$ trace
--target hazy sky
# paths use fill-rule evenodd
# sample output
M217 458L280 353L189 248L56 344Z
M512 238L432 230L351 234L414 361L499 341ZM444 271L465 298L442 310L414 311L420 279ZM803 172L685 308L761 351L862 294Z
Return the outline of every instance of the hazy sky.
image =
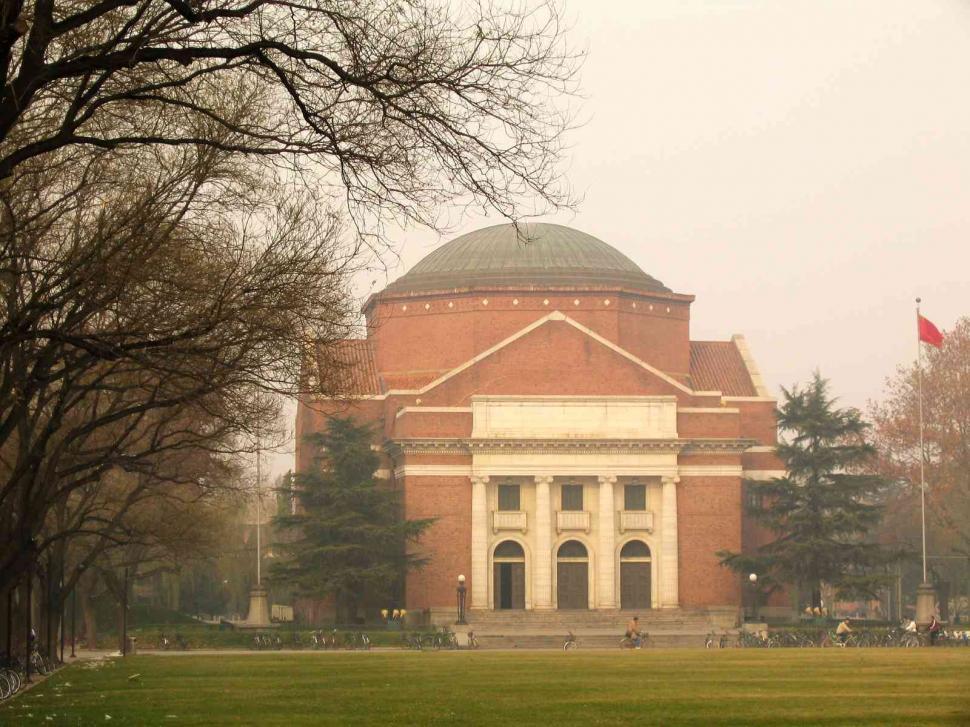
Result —
M970 2L960 0L752 2L663 0L565 0L573 44L589 47L582 75L583 113L590 121L571 136L569 181L584 198L578 213L542 218L583 229L613 245L676 292L696 294L690 329L693 339L725 339L743 332L770 388L805 381L817 366L845 403L861 406L880 396L885 378L915 355L914 298L922 296L924 314L945 330L970 309ZM414 230L399 240L401 263L389 276L392 280L449 238L500 219L469 218L447 236Z

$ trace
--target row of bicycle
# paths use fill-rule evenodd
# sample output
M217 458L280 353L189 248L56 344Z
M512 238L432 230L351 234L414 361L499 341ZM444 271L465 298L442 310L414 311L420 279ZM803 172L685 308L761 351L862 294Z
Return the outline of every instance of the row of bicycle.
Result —
M265 634L261 633L254 635L252 645L254 649L261 650L289 648L335 649L358 650L369 650L371 645L370 637L364 632L348 632L340 633L335 629L329 632L320 630L311 632L306 643L295 632L288 640L284 640L279 633L271 634Z
M26 683L26 672L22 658L5 655L0 655L0 701L4 701L18 692ZM32 650L30 658L31 672L43 675L49 674L56 668L56 664L44 657L36 648Z
M904 628L891 628L875 630L857 630L839 635L835 630L759 632L755 633L742 631L734 635L709 633L705 640L706 648L724 648L731 647L754 648L871 647L918 647L924 645L941 645L964 646L970 645L970 631L942 631L934 637L917 633Z
M456 634L445 629L440 631L406 633L402 635L405 647L412 650L432 650L449 649L456 650L460 648L475 649L479 648L479 642L473 631L468 631L467 636L467 642L465 646L460 645Z

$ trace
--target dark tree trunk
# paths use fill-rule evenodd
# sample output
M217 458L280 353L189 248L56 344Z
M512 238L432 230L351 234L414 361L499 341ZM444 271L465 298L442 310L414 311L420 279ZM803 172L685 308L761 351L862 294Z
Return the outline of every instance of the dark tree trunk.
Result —
M79 603L83 617L83 631L87 649L96 649L98 644L96 611L93 603L87 592L82 591L79 595Z

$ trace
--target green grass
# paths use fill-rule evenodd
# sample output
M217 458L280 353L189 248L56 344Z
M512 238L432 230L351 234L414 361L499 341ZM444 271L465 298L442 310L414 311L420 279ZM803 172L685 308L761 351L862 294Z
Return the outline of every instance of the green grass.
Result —
M0 707L1 724L173 724L186 725L253 724L267 725L354 724L539 724L551 727L572 724L735 724L758 725L801 724L970 724L970 649L695 650L650 650L623 652L559 652L319 653L239 655L140 656L108 662L97 668L69 667L13 702Z

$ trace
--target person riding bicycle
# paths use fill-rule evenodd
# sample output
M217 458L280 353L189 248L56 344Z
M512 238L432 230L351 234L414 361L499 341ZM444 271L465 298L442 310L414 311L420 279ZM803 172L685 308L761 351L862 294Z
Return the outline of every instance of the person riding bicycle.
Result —
M931 621L928 628L928 632L930 636L930 644L935 645L942 628L942 626L935 615L931 617Z
M844 646L849 636L853 631L849 623L849 619L847 618L840 622L836 630L836 635L840 643Z
M625 636L632 640L635 648L640 649L642 645L642 635L640 629L639 620L638 616L635 616L628 622Z

